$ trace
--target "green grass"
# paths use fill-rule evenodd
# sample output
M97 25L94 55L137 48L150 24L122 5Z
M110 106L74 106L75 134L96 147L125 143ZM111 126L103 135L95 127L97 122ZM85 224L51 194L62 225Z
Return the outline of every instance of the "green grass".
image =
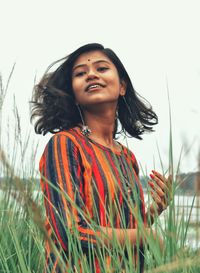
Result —
M1 198L0 209L0 272L43 272L43 268L45 259L44 240L47 236L44 230L43 221L44 210L41 195L33 196L32 192L34 187L27 188L22 180L17 177L13 177L14 180L8 179L8 188L4 190L4 194ZM183 217L176 218L174 205L173 201L165 214L164 221L162 224L158 218L153 227L162 237L164 241L164 252L162 255L159 247L151 237L148 238L148 247L146 244L145 259L145 264L146 272L181 272L196 273L200 271L199 250L186 246L186 242L188 231L190 227L189 218L186 222ZM104 267L104 255L106 253L110 254L116 272L120 272L120 265L118 256L123 254L123 248L117 243L117 239L112 241L112 250L105 247L103 251L99 252L102 267ZM74 237L69 233L70 248L77 258L77 269L78 267L78 257L81 259L84 272L90 272L88 262L83 257L78 239L78 235L74 229ZM131 246L127 240L128 257L122 259L126 268L126 272L134 272L131 257ZM91 228L95 228L95 224L91 223ZM91 248L91 257L94 254ZM61 261L63 264L62 268L64 269L64 261ZM108 271L103 268L103 273ZM30 184L35 181L29 181Z

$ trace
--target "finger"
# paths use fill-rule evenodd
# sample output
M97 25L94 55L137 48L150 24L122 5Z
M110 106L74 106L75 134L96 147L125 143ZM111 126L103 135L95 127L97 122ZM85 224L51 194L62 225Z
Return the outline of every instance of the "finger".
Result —
M168 188L170 189L172 186L172 184L173 178L171 173L168 177L169 178L167 178L158 172L154 170L152 170L153 173L155 177L157 177L164 182L164 183L167 187Z
M150 187L154 190L154 193L155 191L160 198L164 198L165 196L165 194L161 188L155 186L153 182L149 181L148 183Z
M166 205L164 202L155 192L151 191L151 194L152 198L154 201L157 207L157 209L160 213L165 209L166 209L167 206Z
M160 187L164 192L166 188L166 185L163 180L162 180L153 174L150 174L151 179L155 181L158 187Z
M166 181L165 177L161 174L158 172L154 170L152 170L152 173L157 177L164 182Z
M157 178L161 180L156 180L158 183L162 188L162 189L167 191L169 187L170 189L171 187L172 181L172 177L170 176L167 178L163 175L153 170L154 171L152 171L156 179ZM164 184L161 184L162 183Z
M155 189L155 185L152 181L148 181L148 185L153 189Z
M151 190L151 195L153 199L156 203L161 203L162 202L161 198L155 191Z

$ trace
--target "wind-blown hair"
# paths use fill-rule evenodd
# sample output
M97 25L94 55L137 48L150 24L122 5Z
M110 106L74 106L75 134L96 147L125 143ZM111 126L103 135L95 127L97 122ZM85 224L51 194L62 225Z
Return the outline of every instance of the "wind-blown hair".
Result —
M116 134L120 133L124 133L129 136L141 139L141 135L145 132L152 132L153 130L152 126L158 123L158 119L156 114L152 109L151 105L135 91L128 74L122 63L115 53L110 48L104 48L101 44L93 43L82 46L66 57L51 64L38 84L34 86L32 103L31 120L37 118L35 125L35 132L44 135L48 132L54 133L74 127L81 123L82 123L79 111L75 103L75 99L72 86L72 70L75 62L80 55L87 52L97 50L105 54L114 64L118 72L120 80L126 82L126 93L124 97L120 96L118 102L118 119L116 121L113 137L116 138ZM61 64L54 72L50 72L50 69L62 60ZM118 120L119 120L122 125L119 131Z

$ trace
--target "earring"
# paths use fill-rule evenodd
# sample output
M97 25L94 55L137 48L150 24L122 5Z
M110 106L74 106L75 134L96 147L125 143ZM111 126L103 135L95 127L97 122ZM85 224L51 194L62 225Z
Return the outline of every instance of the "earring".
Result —
M144 126L139 119L137 121L136 119L135 125L138 129L139 127L139 130L143 130ZM125 96L122 96L123 99L126 106L128 110L130 115L132 116L133 115L131 110L126 100ZM136 117L137 117L137 116L135 113Z
M91 131L87 125L85 125L84 119L79 105L77 104L75 105L77 106L81 119L82 123L82 127L81 131L84 136L88 137L91 133Z

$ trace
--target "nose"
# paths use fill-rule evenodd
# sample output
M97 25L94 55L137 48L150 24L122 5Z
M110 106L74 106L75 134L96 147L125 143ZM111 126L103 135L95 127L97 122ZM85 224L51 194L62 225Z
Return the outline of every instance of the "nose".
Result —
M93 69L90 69L87 74L87 79L86 80L87 82L94 79L98 79L99 77L98 76Z

